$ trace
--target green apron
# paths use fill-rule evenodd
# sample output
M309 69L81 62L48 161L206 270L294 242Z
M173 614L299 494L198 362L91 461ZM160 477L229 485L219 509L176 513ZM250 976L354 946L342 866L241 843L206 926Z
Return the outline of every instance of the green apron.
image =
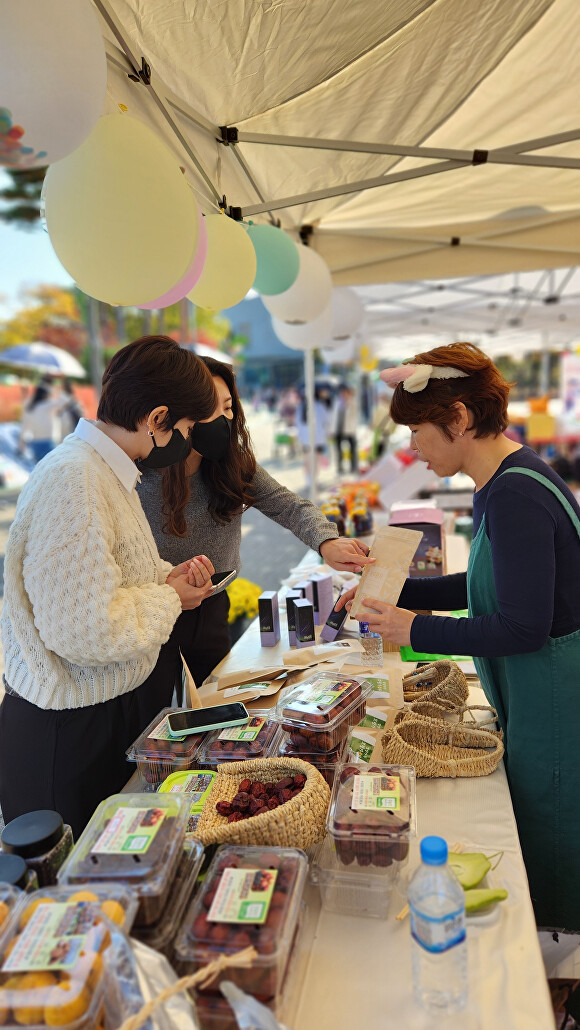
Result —
M580 759L577 749L580 745L580 630L559 638L552 638L537 652L500 658L475 658L476 668L489 703L495 707L505 736L507 774L538 927L580 932ZM498 612L490 542L486 532L484 516L471 548L467 574L468 605L470 617ZM567 499L549 479L525 467L512 467L501 475L516 473L530 476L552 491L569 515L580 537L580 521Z

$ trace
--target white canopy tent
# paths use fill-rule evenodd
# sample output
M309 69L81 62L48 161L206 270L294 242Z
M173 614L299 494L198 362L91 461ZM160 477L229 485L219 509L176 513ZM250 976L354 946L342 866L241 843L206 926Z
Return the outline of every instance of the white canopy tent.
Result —
M577 86L580 68L580 4L573 0L394 0L378 5L375 0L308 0L230 0L225 4L154 0L93 0L102 17L109 58L108 110L124 104L132 114L148 121L174 149L206 211L224 202L238 216L258 220L279 218L284 228L302 232L330 264L336 284L375 283L564 267L577 263L580 253L580 128L577 111Z

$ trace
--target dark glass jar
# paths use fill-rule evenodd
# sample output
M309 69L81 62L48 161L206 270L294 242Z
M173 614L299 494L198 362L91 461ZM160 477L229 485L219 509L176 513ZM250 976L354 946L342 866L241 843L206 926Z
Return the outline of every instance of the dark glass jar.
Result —
M40 810L25 814L13 820L5 826L1 836L2 852L19 856L25 861L28 868L36 873L39 886L56 885L58 871L73 847L73 837L71 828L63 822L62 818L58 813L48 810Z
M19 855L2 853L0 856L0 883L9 884L24 891L29 892L37 889L39 885L36 872L28 868L25 861Z

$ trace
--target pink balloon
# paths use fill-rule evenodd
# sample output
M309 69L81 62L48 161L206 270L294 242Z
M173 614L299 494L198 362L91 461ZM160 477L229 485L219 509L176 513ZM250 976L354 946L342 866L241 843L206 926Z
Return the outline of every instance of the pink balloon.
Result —
M207 239L207 234L204 215L199 210L199 222L198 245L191 264L177 284L163 295L155 300L138 306L144 310L152 310L164 308L173 304L184 298L196 284L202 273L206 261L208 244Z

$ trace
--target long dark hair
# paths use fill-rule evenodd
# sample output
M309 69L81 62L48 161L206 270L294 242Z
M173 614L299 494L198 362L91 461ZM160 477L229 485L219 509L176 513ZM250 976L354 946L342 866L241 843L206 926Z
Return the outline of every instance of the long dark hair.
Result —
M226 457L217 463L201 457L200 474L209 491L209 512L216 523L223 525L231 522L233 516L239 514L247 507L252 505L254 498L252 483L257 467L234 374L230 366L212 358L200 357L213 377L221 377L228 387L232 400L232 413L230 446ZM164 533L184 537L188 533L184 511L190 496L189 481L185 471L185 461L166 468L162 474L163 513L166 519L163 528Z

